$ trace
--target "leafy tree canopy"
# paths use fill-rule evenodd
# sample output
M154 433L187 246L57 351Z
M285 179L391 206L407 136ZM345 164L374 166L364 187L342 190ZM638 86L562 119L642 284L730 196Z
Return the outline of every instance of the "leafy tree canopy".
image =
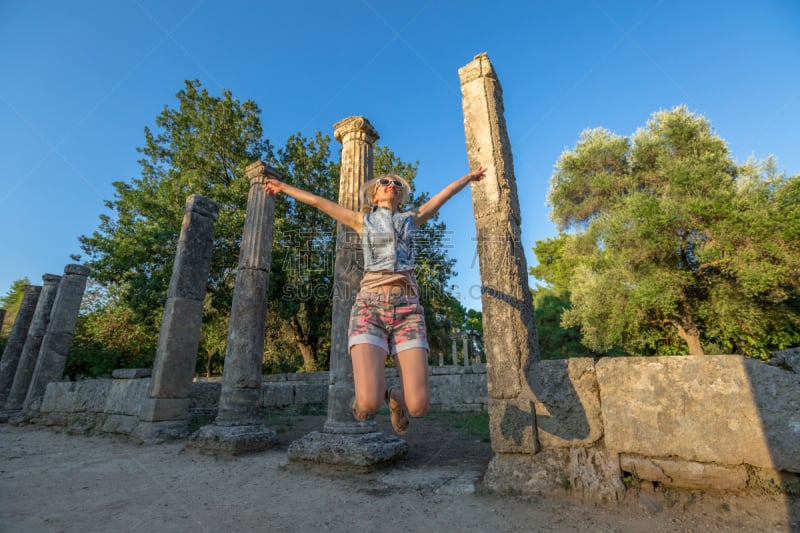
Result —
M30 283L27 277L14 281L8 292L4 296L0 297L0 309L5 309L6 311L2 327L0 331L0 337L8 337L10 333L24 297L25 290L25 286Z
M552 176L548 200L552 208L551 216L562 232L555 238L538 242L535 249L541 263L531 272L557 289L568 292L571 306L563 312L562 326L579 326L584 345L601 353L618 346L631 353L738 353L760 357L800 341L800 197L800 176L789 177L777 171L774 159L737 165L732 161L725 141L713 132L708 121L682 107L657 113L629 139L601 129L583 131L576 146L561 155Z

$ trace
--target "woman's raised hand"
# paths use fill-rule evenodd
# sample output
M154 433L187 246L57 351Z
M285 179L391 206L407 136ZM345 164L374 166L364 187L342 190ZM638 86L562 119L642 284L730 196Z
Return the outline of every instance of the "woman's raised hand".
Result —
M279 193L283 191L283 187L284 183L281 181L273 178L268 178L262 186L266 193L270 195L274 195Z
M479 181L485 177L485 174L488 168L482 167L467 174L468 178L469 176L469 181Z

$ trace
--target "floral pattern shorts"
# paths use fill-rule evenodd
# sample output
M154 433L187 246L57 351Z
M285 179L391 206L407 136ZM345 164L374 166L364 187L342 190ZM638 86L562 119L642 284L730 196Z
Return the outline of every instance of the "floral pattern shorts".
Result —
M394 355L402 351L413 348L428 348L424 313L417 296L385 295L380 293L360 292L357 296L351 312L348 330L348 350L357 344L367 343L381 347L389 354Z

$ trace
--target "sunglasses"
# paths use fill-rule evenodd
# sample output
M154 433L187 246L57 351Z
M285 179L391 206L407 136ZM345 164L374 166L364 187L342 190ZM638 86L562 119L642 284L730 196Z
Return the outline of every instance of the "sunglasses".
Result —
M393 180L385 178L381 178L378 183L382 186L387 186L390 184L394 185L396 187L401 188L403 187L403 183L401 181L397 180Z

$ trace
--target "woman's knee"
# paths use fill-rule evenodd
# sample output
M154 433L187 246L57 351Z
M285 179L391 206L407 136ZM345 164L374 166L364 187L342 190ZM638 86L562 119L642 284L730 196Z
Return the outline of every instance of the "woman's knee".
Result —
M359 409L370 414L374 414L379 410L383 403L383 398L382 396L370 393L356 394Z
M406 408L410 417L421 417L426 415L428 411L429 407L429 401L427 397L422 398L406 398Z

